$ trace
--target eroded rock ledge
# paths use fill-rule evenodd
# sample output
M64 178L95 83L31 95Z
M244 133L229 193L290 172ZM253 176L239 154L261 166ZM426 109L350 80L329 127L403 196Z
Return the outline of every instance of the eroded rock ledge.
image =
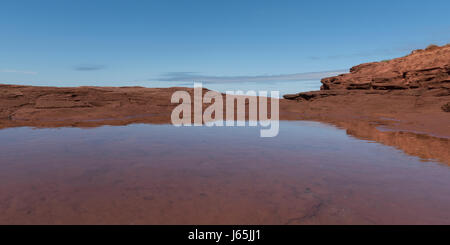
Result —
M423 50L416 50L407 56L386 61L366 63L351 68L349 73L322 79L322 90L284 95L285 99L298 102L295 109L302 112L303 118L335 122L344 122L359 121L374 122L385 125L390 129L411 131L450 138L450 44L441 47L432 45Z
M422 88L431 89L450 89L450 45L440 46L431 45L424 50L416 50L407 56L385 61L361 64L351 68L350 73L322 79L323 85L321 89L324 90L347 89L347 90L356 89L391 90L401 90Z
M423 50L416 50L404 57L378 62L365 63L352 67L349 73L327 78L321 79L322 85L320 91L302 93L285 95L283 98L293 100L308 100L332 96L350 94L352 90L365 91L359 94L386 94L386 91L401 90L401 94L415 96L433 96L442 97L450 95L450 44L440 47L435 45L431 45Z

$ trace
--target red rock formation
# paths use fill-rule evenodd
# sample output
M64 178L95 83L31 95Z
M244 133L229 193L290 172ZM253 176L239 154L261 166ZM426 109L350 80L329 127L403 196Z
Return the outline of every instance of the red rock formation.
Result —
M440 47L435 45L431 45L423 50L416 50L407 56L386 61L366 63L355 66L350 69L350 73L342 74L337 76L325 78L321 80L322 84L320 91L315 91L285 95L284 98L289 100L306 101L310 101L321 98L339 96L342 98L349 95L359 101L356 97L360 97L377 94L384 95L386 101L389 97L396 96L396 100L402 100L413 101L426 98L435 97L436 106L443 112L449 112L450 80L450 44ZM375 103L375 101L367 101L366 103ZM347 101L346 106L351 102ZM412 97L408 99L407 96Z
M322 84L321 90L294 94L284 95L285 99L300 102L293 108L286 108L294 113L300 111L302 117L314 120L332 121L337 123L359 121L365 121L370 123L386 125L391 129L419 132L446 137L450 137L450 96L450 44L439 47L432 44L424 50L416 50L407 56L386 61L367 63L356 66L350 69L350 73L322 79Z
M408 56L388 61L363 64L352 68L350 73L321 80L324 86L322 90L283 96L287 99L280 101L280 120L317 120L342 125L348 125L356 121L383 126L392 130L419 132L440 137L450 138L450 90L449 86L450 44L442 47L432 46L424 50L415 51ZM0 85L0 128L23 126L46 127L73 126L87 127L105 125L123 125L131 123L170 123L171 112L176 105L169 102L174 91L182 90L194 93L190 88L96 87L62 88L7 85Z
M407 56L386 61L366 63L355 66L351 68L349 73L322 79L322 85L321 90L328 90L345 89L349 90L354 89L393 90L396 89L414 89L419 88L436 89L441 88L450 89L450 44L440 47L432 45L424 50L416 50Z

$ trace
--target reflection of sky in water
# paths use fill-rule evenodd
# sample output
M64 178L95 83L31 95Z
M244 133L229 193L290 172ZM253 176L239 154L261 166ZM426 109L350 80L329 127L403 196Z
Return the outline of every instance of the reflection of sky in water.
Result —
M421 162L418 157L410 156L395 148L351 137L343 130L316 122L292 122L280 121L280 135L273 138L259 138L259 127L175 127L168 125L137 124L117 127L107 126L92 129L68 128L49 129L13 128L0 130L0 223L12 223L117 224L320 224L448 224L450 220L450 172L447 165Z
M107 126L83 129L76 128L34 129L26 127L14 128L0 130L0 144L3 146L0 153L5 154L10 148L19 147L10 152L15 154L30 153L35 153L34 148L40 148L33 144L42 144L49 146L48 150L57 152L57 148L65 145L71 149L84 148L78 145L90 146L96 148L103 148L111 142L115 142L132 151L133 145L142 147L146 149L156 143L165 145L175 151L187 148L191 150L205 153L218 151L214 148L221 145L221 151L225 153L227 147L244 149L251 146L256 146L264 148L268 151L279 150L292 150L295 156L316 156L318 163L332 155L334 161L362 159L375 162L380 166L384 163L392 169L391 165L394 161L398 165L415 162L422 166L418 158L404 154L403 152L381 144L374 144L370 141L356 139L347 135L345 131L323 123L304 121L280 121L280 131L278 136L273 138L259 138L259 131L264 127L259 126L249 127L247 122L245 127L175 127L169 124L162 125L146 124L134 124L126 126ZM134 140L132 144L128 144L130 140Z
M221 92L241 90L245 92L249 90L260 91L279 91L281 96L287 94L310 91L319 90L321 85L320 81L316 80L305 80L301 81L282 81L260 82L216 82L202 83L203 87L213 90ZM149 87L193 87L194 83L182 82L149 82L144 86Z

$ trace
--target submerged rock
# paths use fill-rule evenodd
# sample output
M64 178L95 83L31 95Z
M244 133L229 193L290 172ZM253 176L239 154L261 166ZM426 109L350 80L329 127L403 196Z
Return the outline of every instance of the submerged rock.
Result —
M450 112L450 102L449 102L445 104L441 107L443 111L448 112Z

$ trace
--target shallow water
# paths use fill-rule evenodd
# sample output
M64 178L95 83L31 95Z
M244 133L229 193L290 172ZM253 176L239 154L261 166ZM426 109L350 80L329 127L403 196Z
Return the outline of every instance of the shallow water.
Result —
M279 135L274 138L260 138L257 127L174 127L170 125L148 125L140 124L116 127L107 126L91 129L69 128L47 129L12 128L0 130L0 224L269 224L450 224L450 165L409 155L398 149L367 140L361 140L348 135L345 130L314 122L281 122Z

